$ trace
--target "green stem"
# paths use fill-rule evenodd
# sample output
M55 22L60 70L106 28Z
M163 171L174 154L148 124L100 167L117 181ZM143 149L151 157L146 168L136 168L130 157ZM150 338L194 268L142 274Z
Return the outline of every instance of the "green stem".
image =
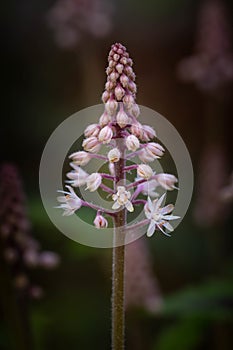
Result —
M126 210L124 209L116 213L114 220L114 242L112 264L112 350L124 350L125 321L125 317L124 296L125 290L124 283L125 253L125 249L124 240L122 243L122 232L124 235L124 232L127 220L126 217ZM119 180L121 185L125 185L125 174L123 171L125 164L124 154L125 152L125 146L123 141L120 137L120 129L119 127L118 134L119 139L116 140L116 145L119 149L121 151L122 157L115 165L115 175ZM115 191L117 185L115 182ZM118 244L122 244L118 246Z

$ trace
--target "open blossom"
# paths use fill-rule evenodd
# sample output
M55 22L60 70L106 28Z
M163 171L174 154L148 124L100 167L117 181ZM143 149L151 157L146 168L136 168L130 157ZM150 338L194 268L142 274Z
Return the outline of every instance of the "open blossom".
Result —
M156 137L156 135L155 130L151 127L147 125L142 125L142 133L140 138L142 139L140 140L147 142Z
M85 185L87 178L90 175L81 168L75 164L74 163L70 163L74 170L70 171L72 172L67 173L67 177L71 180L66 181L69 183L74 187L78 187L84 185Z
M148 180L149 179L153 176L153 171L151 167L145 164L140 164L137 168L137 173L139 177L143 178Z
M87 187L85 188L87 189L91 192L93 192L97 190L101 184L102 180L102 178L100 174L98 173L94 173L90 175L89 175L86 180Z
M108 158L111 163L114 163L119 161L121 154L118 148L114 148L108 152Z
M165 235L169 235L163 230L163 227L169 231L171 232L174 230L170 223L167 221L179 219L181 217L172 215L166 215L169 214L173 211L174 207L172 204L170 204L164 207L161 207L161 206L166 194L164 194L158 199L156 199L152 202L149 196L147 202L145 205L144 209L145 215L150 221L150 223L147 231L147 235L148 237L152 236L156 228L157 228L162 231Z
M137 137L133 135L129 135L126 139L126 145L128 150L135 151L140 147L140 143Z
M72 187L67 185L68 186L66 186L69 191L60 191L62 190L57 191L66 195L57 197L58 202L62 203L58 206L56 207L64 210L63 215L64 216L69 216L71 215L82 206L82 201L76 194Z
M74 164L80 165L82 166L87 165L91 158L91 155L84 151L80 151L76 152L73 153L68 157L72 159Z
M98 137L93 136L88 138L83 141L82 145L85 151L93 153L95 153L99 151L101 146L97 138Z
M112 198L115 202L112 207L112 209L118 209L122 207L125 207L128 211L133 212L134 210L132 203L130 202L131 194L128 190L127 192L126 189L124 186L118 186L117 189L117 193L115 194L113 194Z
M108 226L108 222L102 215L98 214L97 215L94 221L94 224L97 229L103 228L107 228Z

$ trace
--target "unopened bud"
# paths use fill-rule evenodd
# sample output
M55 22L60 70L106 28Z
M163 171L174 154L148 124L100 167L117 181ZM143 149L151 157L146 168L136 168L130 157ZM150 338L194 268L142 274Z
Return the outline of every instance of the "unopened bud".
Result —
M113 57L114 61L118 61L120 59L120 55L116 54L114 54Z
M97 229L103 228L107 228L108 226L108 221L101 215L97 214L97 215L94 221L94 224Z
M126 94L123 99L123 102L127 109L133 108L132 107L135 102L135 101L132 95L130 94Z
M105 105L105 109L106 111L110 116L114 115L117 110L118 104L116 100L112 98L110 99L109 99Z
M119 101L121 101L123 97L125 94L125 90L118 84L114 91L115 93L116 99Z
M117 124L122 128L124 128L127 124L128 126L129 121L129 117L128 116L124 110L120 110L117 115L116 118Z
M175 187L175 183L179 182L178 181L178 180L175 176L171 174L161 173L156 175L156 179L160 186L164 188L166 190L173 190Z
M101 145L100 144L97 138L93 136L88 138L83 141L82 145L85 151L92 152L90 153L95 153L99 151Z
M138 117L140 113L140 109L138 105L139 104L134 103L131 109L130 108L130 112L132 115L133 116L136 118Z
M102 129L101 130L99 134L99 141L105 144L108 144L111 140L113 136L113 133L112 128L107 125L108 126L106 126Z
M120 60L120 64L121 63L124 65L128 64L127 63L127 58L126 57L122 57Z
M120 81L122 85L124 88L128 87L129 82L129 78L124 74L123 73L120 77Z
M99 120L99 125L102 127L108 124L111 120L111 116L109 115L105 112L101 115L101 116Z
M135 151L140 147L140 143L137 137L133 135L129 135L126 139L126 145L128 150Z
M146 145L145 150L148 154L148 155L152 157L157 158L161 157L164 153L165 150L160 144L152 142Z
M139 177L143 178L148 180L149 179L153 176L153 171L151 167L145 164L140 164L137 168L137 173Z
M114 148L108 152L108 158L111 163L118 162L120 158L121 154L118 148Z
M130 129L132 134L141 139L143 130L142 127L143 126L139 123L133 123Z
M85 137L97 136L95 137L97 137L99 133L99 129L100 129L98 124L93 124L89 125L85 130L84 133Z
M116 84L111 81L107 81L105 85L105 89L108 91L111 91L113 89Z
M104 91L102 95L102 99L103 103L106 103L110 97L109 93L106 91Z
M156 134L153 128L147 125L142 125L142 133L141 140L147 142L152 139L156 137Z
M39 262L40 266L46 269L52 269L57 267L60 261L59 255L55 253L50 251L45 251L41 253L39 257Z
M87 177L86 182L87 185L86 189L87 189L91 192L93 192L97 190L101 184L102 180L102 178L100 174L98 173L95 173L91 174L91 175Z
M116 67L117 72L120 74L122 74L124 67L122 64L117 64Z
M87 164L90 161L91 157L87 152L83 151L80 151L73 153L68 157L72 159L74 164L83 166Z
M119 76L119 74L115 72L112 72L109 76L110 81L114 83L116 82Z

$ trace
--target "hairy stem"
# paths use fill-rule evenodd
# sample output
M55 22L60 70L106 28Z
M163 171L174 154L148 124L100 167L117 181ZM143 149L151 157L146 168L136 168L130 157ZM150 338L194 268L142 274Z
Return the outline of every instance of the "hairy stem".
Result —
M122 238L122 232L124 236L124 233L126 225L126 210L124 209L117 213L114 219L114 242L112 264L112 350L123 350L124 348L125 319L124 302L124 270L125 266L124 262L125 258L125 247L124 242L120 241ZM115 175L119 180L121 185L125 185L125 175L123 170L125 166L125 161L124 156L125 152L125 148L123 140L119 138L121 138L121 131L119 126L117 132L118 139L117 137L116 145L122 154L122 158L115 165ZM117 185L115 181L115 190ZM118 246L118 244L122 244Z

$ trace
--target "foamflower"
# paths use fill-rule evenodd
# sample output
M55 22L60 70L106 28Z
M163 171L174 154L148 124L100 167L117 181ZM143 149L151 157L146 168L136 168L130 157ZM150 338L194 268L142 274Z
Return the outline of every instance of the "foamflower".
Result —
M164 234L170 236L164 231L163 227L169 231L171 232L174 230L170 223L167 221L174 220L181 218L179 216L169 215L174 209L174 205L170 204L164 207L161 207L163 201L165 197L166 193L165 193L158 199L156 199L152 202L149 196L146 205L145 203L144 209L145 215L150 221L150 223L147 230L147 236L150 237L152 236L156 228L157 228L164 233Z

